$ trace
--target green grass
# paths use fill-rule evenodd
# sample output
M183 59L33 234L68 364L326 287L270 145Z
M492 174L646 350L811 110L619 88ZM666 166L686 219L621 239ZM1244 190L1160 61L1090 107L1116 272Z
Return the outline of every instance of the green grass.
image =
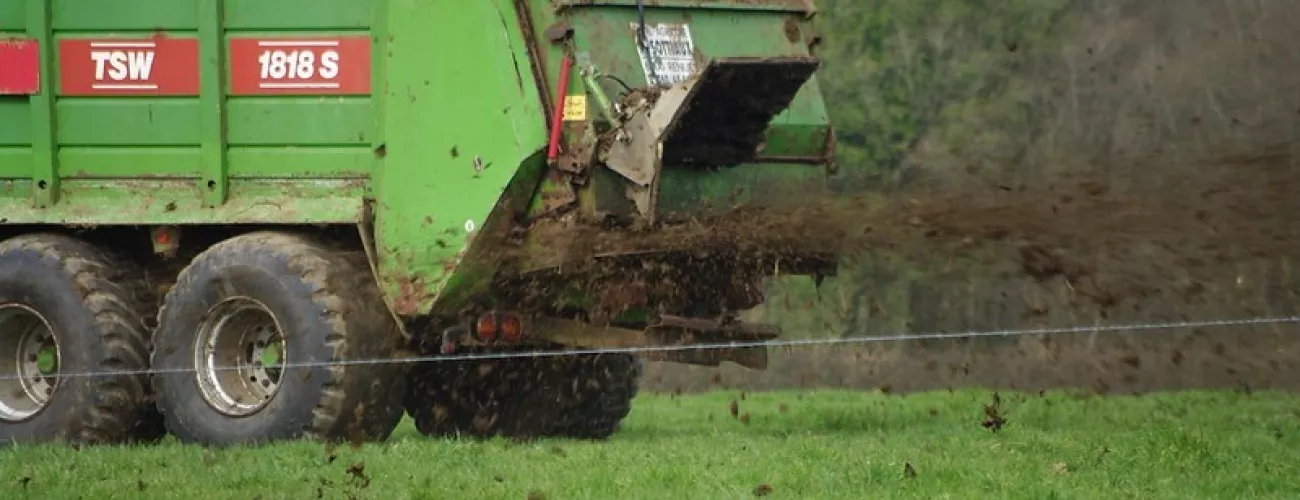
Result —
M1133 397L1087 397L1064 394L1002 396L1006 426L997 433L982 427L987 391L940 392L902 396L831 391L751 394L742 400L733 392L693 396L643 396L622 432L609 442L540 441L534 442L432 440L419 436L407 422L388 443L328 451L322 444L303 442L268 447L212 450L169 443L138 448L38 446L0 450L0 490L5 498L318 498L576 498L752 498L760 484L771 490L766 498L1293 498L1300 485L1300 398L1277 393L1194 392ZM729 405L734 398L749 422L731 416ZM917 473L912 478L903 473L909 462ZM357 464L365 466L361 474L348 471Z

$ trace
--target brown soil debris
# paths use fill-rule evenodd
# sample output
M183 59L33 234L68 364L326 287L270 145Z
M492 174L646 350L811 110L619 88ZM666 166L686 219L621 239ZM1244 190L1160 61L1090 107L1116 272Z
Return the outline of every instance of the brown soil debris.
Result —
M995 392L992 395L992 402L984 406L984 419L980 425L994 432L1000 431L1005 426L1007 422L1002 412L1002 401L1000 395Z
M358 461L348 466L346 472L350 478L353 485L359 488L365 488L369 486L371 479L365 472L365 463Z
M761 211L737 212L724 226L691 230L688 225L663 238L705 242L724 240L743 248L832 249L855 260L824 286L814 308L778 294L762 312L766 319L788 322L787 336L866 336L918 332L964 332L1300 316L1299 225L1293 222L1300 206L1300 60L1284 48L1300 18L1300 3L1263 6L1234 3L1185 4L1123 0L1095 6L1080 4L1058 46L1034 56L1035 46L1021 44L1008 67L1007 89L931 128L905 160L902 187L837 203L809 200L788 215L760 218ZM651 365L647 373L664 373L666 383L696 391L707 372L725 374L728 390L812 387L892 388L894 393L970 385L1023 390L1088 386L1102 394L1189 388L1300 389L1295 323L1029 336L945 342L904 342L775 351L768 372ZM1023 106L1024 114L1001 108L1007 101Z

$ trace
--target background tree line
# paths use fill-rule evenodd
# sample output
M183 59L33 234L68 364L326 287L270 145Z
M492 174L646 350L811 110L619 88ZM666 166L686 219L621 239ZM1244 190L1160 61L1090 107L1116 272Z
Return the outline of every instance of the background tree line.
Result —
M921 196L937 187L964 194L971 205L998 200L1031 213L1055 208L1015 198L1025 191L1051 189L1063 179L1089 177L1106 196L1132 195L1168 207L1170 218L1195 211L1241 216L1244 211L1222 196L1195 207L1188 204L1190 190L1225 191L1286 213L1300 209L1293 196L1268 197L1296 177L1290 156L1300 134L1300 52L1286 48L1300 19L1300 3L1241 0L1214 2L1171 0L819 0L818 27L823 34L821 83L839 136L838 158L851 189L880 192L890 197ZM1021 256L1012 242L989 242L955 255L923 246L866 252L850 257L837 276L816 291L809 280L779 280L762 315L802 334L840 336L891 332L1020 327L1030 324L1065 324L1183 317L1189 308L1227 317L1291 305L1293 297L1278 293L1291 275L1287 256L1239 246L1221 232L1272 223L1251 230L1282 242L1292 234L1276 220L1258 214L1215 227L1216 234L1177 235L1166 243L1131 238L1118 244L1095 232L1076 234L1070 257L1093 268L1086 285L1059 276L1041 279L1025 276ZM1190 306L1182 299L1188 283L1239 283L1242 287L1208 285L1211 308ZM1218 263L1207 267L1187 264L1200 260ZM1079 223L1062 219L1056 229Z

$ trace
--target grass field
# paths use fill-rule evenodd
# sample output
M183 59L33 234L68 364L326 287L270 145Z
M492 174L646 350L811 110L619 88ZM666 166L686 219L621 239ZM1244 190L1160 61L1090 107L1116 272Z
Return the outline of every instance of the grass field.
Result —
M624 430L609 442L539 441L532 442L431 440L419 436L407 422L388 443L355 448L304 442L257 448L214 450L168 443L135 449L91 447L75 450L51 445L0 450L3 498L221 498L372 498L376 499L547 498L929 498L1293 498L1300 493L1300 398L1278 393L1193 392L1142 396L1094 397L1069 393L1003 394L996 411L990 411L991 393L971 390L905 395L829 391L750 394L723 392L691 396L647 395L640 398ZM990 430L991 413L1006 421L999 431Z

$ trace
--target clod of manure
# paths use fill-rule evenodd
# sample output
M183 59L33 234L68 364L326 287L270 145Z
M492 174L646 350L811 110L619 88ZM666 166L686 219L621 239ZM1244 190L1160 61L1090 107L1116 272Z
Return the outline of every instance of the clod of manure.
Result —
M995 392L992 395L992 402L984 407L985 420L980 424L984 427L989 429L994 432L999 431L1006 424L1006 420L1001 413L1001 399L999 394Z

